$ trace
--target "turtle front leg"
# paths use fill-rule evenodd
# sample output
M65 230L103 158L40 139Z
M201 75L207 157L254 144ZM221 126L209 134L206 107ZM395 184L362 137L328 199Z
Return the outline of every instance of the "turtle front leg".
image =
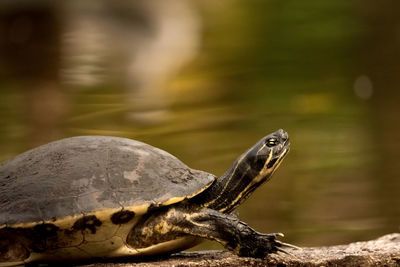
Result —
M246 256L260 258L265 257L267 254L281 251L280 247L285 244L278 241L276 237L283 234L264 234L257 232L235 216L218 212L214 210L205 208L193 211L189 211L183 207L171 207L142 220L139 224L134 227L127 237L127 243L134 248L143 248L189 235L216 241L239 256Z

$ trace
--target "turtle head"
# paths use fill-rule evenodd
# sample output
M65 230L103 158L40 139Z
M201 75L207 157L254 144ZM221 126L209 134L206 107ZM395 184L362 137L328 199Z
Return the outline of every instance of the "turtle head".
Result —
M239 157L232 165L225 174L220 177L215 183L213 191L210 191L208 199L205 205L223 212L230 212L235 209L238 205L248 198L253 191L270 178L273 173L278 167L289 150L290 144L288 134L281 129L264 137Z
M281 129L264 137L259 141L243 155L242 163L248 165L250 169L248 173L253 173L255 181L254 182L266 181L272 174L277 167L278 167L285 156L288 153L290 146L289 138L287 133Z
M285 156L288 152L290 146L288 134L281 129L264 137L239 157L225 173L213 183L209 190L207 190L197 199L202 205L219 211L228 213L232 211L241 203L248 198L251 193L262 184L268 180L280 164Z

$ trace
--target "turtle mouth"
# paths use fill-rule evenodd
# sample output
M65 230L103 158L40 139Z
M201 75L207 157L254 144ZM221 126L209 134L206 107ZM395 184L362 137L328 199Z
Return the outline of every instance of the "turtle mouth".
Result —
M286 139L282 139L284 140L283 143L283 147L289 147L290 145L290 140L288 136Z
M267 169L273 168L276 169L280 164L289 151L290 149L290 142L288 138L282 142L277 148L274 154L275 154L274 156L267 165Z
M282 142L276 148L274 152L274 158L282 158L289 152L290 148L290 143L289 138L288 138L283 139L282 137Z

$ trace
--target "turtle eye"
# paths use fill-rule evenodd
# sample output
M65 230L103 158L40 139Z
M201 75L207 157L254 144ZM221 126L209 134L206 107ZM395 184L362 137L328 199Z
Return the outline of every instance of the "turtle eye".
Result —
M278 140L275 138L269 138L268 140L267 138L266 144L268 147L272 147L278 144Z

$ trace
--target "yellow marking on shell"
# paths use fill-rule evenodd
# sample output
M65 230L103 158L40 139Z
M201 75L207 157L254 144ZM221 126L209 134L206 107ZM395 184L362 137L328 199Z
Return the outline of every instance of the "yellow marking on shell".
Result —
M286 148L283 153L281 153L278 159L279 164L274 167L275 168L269 169L267 167L268 163L271 161L273 153L273 149L271 149L268 157L264 164L263 168L262 169L258 175L249 183L243 191L239 193L237 197L232 201L230 205L219 210L221 212L223 212L235 205L239 202L245 192L255 184L260 182L266 176L272 174L273 170L274 170L279 166L281 159L286 153Z
M212 181L207 184L207 185L197 192L193 194L186 197L187 198L189 199L192 198L197 195L203 192L210 187L213 183L215 181L215 177L213 175L209 175L212 176L214 179L212 179Z
M201 193L210 187L214 180L213 180L209 183L199 191L191 195L190 195L183 197L175 197L171 198L166 201L160 203L164 206L167 206L173 204L183 201L185 199L189 199Z
M126 239L127 236L130 231L137 223L141 218L143 216L135 216L130 222L123 224L121 224L117 230L114 235L117 236L121 237L122 239Z
M5 225L1 225L0 229L5 227L14 228L31 228L39 224L43 223L47 223L55 225L60 228L65 229L71 229L76 220L85 216L89 216L93 215L102 222L110 220L110 216L116 212L121 211L122 208L114 208L112 209L103 209L98 211L86 213L84 214L80 214L59 218L55 220L48 220L37 222L20 223ZM151 204L144 204L137 206L130 206L124 207L124 210L129 210L134 212L135 216L142 215L147 212L148 208Z
M186 198L184 197L175 197L171 198L164 202L162 202L162 205L168 206L169 205L183 201Z
M102 223L100 227L96 227L96 233L94 234L87 230L83 231L84 238L85 242L97 242L104 241L108 240L114 236L115 236L119 228L119 225L116 225L111 222L111 220L102 220L100 219Z

